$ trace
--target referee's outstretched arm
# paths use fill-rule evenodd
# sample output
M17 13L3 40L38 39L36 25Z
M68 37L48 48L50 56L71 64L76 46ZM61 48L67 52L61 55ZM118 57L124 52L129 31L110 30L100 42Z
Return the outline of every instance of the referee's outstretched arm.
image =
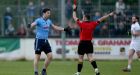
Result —
M112 12L98 19L98 21L102 22L103 21L109 17L114 15L114 12Z

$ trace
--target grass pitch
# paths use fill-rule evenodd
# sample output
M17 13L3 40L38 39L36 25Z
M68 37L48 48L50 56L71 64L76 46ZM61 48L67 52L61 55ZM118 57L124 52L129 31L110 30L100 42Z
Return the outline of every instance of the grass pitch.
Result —
M140 61L135 60L132 65L132 71L128 73L122 72L122 68L126 67L127 63L126 59L125 61L123 60L124 61L118 60L120 61L116 60L113 60L115 61L97 61L98 66L101 73L101 75L140 75ZM0 61L0 75L34 75L33 68L33 62L31 61ZM47 73L48 71L48 75L72 75L76 72L77 62L75 61L59 61L53 60L49 67L48 68ZM93 71L92 67L88 61L84 61L84 65L82 70L81 75L95 75L94 71ZM42 60L39 64L39 70L40 72L43 64L43 61Z

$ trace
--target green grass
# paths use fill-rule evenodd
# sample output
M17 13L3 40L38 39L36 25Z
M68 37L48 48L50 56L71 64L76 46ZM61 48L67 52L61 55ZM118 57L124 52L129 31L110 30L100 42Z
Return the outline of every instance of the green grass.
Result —
M125 73L120 70L125 67L127 63L127 61L118 61L114 60L116 61L97 61L98 66L101 72L101 75L140 75L140 61L136 61L136 59L133 63L132 70L133 71L129 73ZM0 61L0 75L33 75L33 65L32 61ZM48 73L48 75L73 75L76 71L77 62L75 61L56 61L54 60L50 65L47 71ZM91 66L88 61L85 61L84 64L83 69L81 73L81 75L94 75L94 72ZM39 69L40 71L43 64L43 61L42 61L39 63L40 65Z

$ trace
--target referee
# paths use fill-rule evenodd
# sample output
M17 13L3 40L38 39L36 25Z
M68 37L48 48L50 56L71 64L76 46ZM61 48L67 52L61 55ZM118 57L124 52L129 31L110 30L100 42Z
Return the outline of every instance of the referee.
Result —
M42 10L42 14L43 13L41 17L36 19L31 25L31 27L32 29L35 25L36 27L36 36L34 46L35 53L34 62L34 75L39 75L38 72L38 65L40 58L42 50L46 55L47 58L45 60L41 73L41 75L47 75L46 70L52 59L52 52L51 47L48 40L48 36L50 28L51 27L56 30L61 31L65 31L69 32L70 30L70 28L68 27L64 28L60 27L57 26L52 23L51 19L49 19L51 11L49 10L51 9L46 8Z
M114 13L113 12L106 15L102 17L96 21L90 21L90 16L87 14L83 14L83 19L81 20L78 19L76 15L76 10L77 8L75 4L73 6L73 18L75 22L76 20L76 22L80 28L80 42L78 46L78 56L79 54L77 69L77 73L76 71L75 75L80 75L81 69L82 71L83 63L84 54L86 54L89 61L93 67L95 71L96 75L100 75L100 73L97 66L95 59L92 57L93 51L93 45L91 41L92 40L92 36L93 32L95 29L98 24L99 26L99 23L111 16L113 16Z

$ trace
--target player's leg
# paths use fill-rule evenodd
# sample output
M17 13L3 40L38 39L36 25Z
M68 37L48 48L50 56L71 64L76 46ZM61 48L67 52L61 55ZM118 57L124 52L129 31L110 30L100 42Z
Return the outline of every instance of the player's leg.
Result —
M51 62L52 60L52 51L49 43L48 40L45 40L45 44L43 46L43 50L46 55L46 56L42 70L42 75L47 75L46 70Z
M132 49L132 50L129 51L128 62L128 67L126 68L131 69L132 59L133 61L133 56L135 52L136 51Z
M44 65L42 71L42 75L47 75L46 70L51 62L52 60L52 52L51 52L47 54L47 58L45 60Z
M88 59L95 71L96 75L100 75L100 73L97 66L96 62L93 57L92 53L88 53L90 54L87 54L87 57Z
M39 75L38 72L38 66L40 58L41 52L41 40L37 39L36 38L34 45L35 52L34 63L34 71L35 75Z
M40 58L40 54L35 54L34 61L34 73L35 75L39 75L38 72L38 66Z
M47 54L47 58L45 59L44 66L45 64L44 68L46 68L47 70L48 66L52 60L52 52L51 52Z
M136 52L137 54L138 59L140 60L140 50Z
M131 70L131 66L133 58L133 56L135 52L135 50L134 49L130 49L129 51L128 58L128 64L127 68L124 68L123 71L126 72L130 72Z
M83 67L83 61L84 55L79 55L77 67L77 73L76 71L75 75L80 75L80 73Z

